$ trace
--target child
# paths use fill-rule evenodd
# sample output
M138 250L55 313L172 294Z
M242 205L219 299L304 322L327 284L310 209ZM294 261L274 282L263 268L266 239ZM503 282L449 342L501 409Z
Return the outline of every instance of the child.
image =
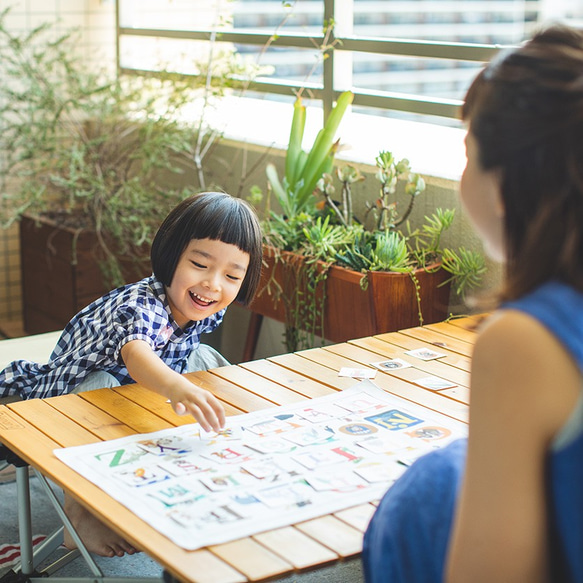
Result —
M159 229L152 244L151 255L153 275L138 282L113 290L78 313L65 328L47 364L42 365L26 361L15 361L0 373L0 396L19 394L23 399L48 397L67 393L136 382L168 398L177 414L190 413L205 430L219 430L225 423L224 411L219 401L209 392L197 386L180 374L229 363L221 355L199 342L201 334L212 331L220 324L228 305L236 299L246 306L252 299L259 283L262 259L262 236L258 219L246 202L223 193L208 192L189 197L172 210ZM91 551L110 556L134 551L125 541L104 542L112 533L102 525L89 523L81 507L69 501L68 514Z
M469 437L421 458L387 491L369 526L364 539L363 562L367 582L442 582L583 582L583 257L583 32L557 25L540 32L520 47L501 54L479 74L469 90L462 113L469 126L466 140L467 164L460 185L462 201L491 256L505 261L506 277L500 309L491 316L476 342L472 364Z

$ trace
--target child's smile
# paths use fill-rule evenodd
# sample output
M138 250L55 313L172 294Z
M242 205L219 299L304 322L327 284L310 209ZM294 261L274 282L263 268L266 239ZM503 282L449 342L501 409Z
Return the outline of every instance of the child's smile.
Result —
M237 296L243 282L249 262L249 255L235 246L218 240L204 239L192 239L181 255L171 283L166 289L171 312L176 322L180 327L184 327L191 321L199 321L227 307Z
M191 297L195 303L196 303L204 307L207 307L216 301L214 300L202 297L197 294L193 292L190 292Z

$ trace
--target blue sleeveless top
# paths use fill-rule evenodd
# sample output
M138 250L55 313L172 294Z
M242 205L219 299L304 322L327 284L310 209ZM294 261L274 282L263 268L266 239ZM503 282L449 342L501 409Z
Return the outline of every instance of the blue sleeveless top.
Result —
M420 458L387 492L378 507L365 533L362 558L366 583L434 583L443 581L446 556L457 496L464 468L467 440L456 441L444 448ZM546 472L552 581L570 583L583 583L583 390L576 407L565 425L556 436L548 454ZM574 358L583 374L583 295L562 283L552 282L544 285L525 297L501 306L522 311L534 317L552 332Z

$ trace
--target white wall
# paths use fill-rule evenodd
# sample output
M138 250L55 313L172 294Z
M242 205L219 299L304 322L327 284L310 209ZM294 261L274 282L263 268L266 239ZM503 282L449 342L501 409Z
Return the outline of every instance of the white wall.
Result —
M81 33L81 41L77 46L81 56L91 63L101 66L115 64L115 0L5 0L1 3L12 8L7 17L7 28L14 31L28 31L45 22L54 22L56 31L62 32L76 27Z

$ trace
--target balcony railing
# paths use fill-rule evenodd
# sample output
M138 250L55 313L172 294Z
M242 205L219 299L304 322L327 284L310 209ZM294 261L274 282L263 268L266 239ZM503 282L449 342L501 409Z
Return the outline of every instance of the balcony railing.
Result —
M312 49L327 44L336 47L323 62L322 82L307 81L303 82L264 77L253 80L248 88L260 92L287 95L304 87L310 89L310 96L323 102L324 111L326 116L341 91L350 88L355 94L353 105L457 119L461 103L459 99L433 97L379 90L342 86L343 81L335 71L334 59L343 58L342 67L352 67L350 58L355 54L364 53L391 56L439 59L480 63L490 60L504 46L455 42L408 40L392 38L377 38L352 35L340 36L333 29L329 38L302 33L278 32L276 36L259 30L215 30L207 28L187 30L127 27L119 25L119 7L117 32L118 54L118 69L120 73L147 73L142 69L120 65L119 47L120 37L142 37L196 41L209 41L262 47L268 44L275 48ZM324 21L334 20L334 12L341 0L324 0Z

